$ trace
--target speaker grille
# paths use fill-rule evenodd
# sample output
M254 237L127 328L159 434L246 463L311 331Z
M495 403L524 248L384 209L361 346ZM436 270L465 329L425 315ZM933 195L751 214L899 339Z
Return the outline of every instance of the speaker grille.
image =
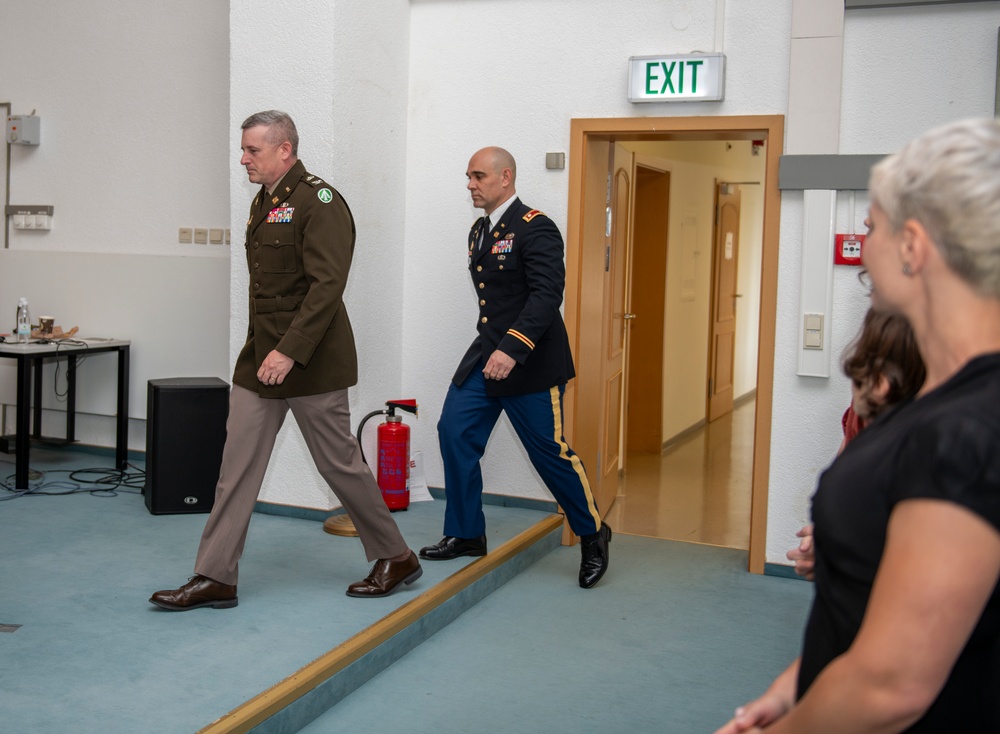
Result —
M229 385L219 378L166 378L149 380L147 389L146 484L143 491L147 508L154 514L168 514L209 512L213 504L226 435L226 421L228 417Z

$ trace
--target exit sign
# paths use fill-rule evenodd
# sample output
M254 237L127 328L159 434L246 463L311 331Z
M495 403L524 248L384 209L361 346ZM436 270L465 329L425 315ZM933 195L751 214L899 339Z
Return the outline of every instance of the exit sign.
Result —
M662 102L721 101L724 97L725 55L715 54L650 56L635 56L629 58L629 101L635 103Z

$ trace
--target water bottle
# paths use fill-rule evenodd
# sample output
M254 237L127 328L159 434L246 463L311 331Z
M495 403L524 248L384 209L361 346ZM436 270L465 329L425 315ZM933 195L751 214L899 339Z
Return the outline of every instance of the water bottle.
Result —
M29 342L31 333L30 317L28 307L28 300L23 297L19 299L17 311L17 343L25 343Z

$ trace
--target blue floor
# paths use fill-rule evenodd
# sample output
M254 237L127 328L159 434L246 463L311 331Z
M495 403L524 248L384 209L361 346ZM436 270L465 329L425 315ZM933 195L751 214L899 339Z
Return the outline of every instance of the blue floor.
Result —
M656 732L662 734L710 733L727 721L735 706L759 694L798 654L801 632L811 595L811 586L803 581L747 574L745 552L616 534L612 543L612 569L592 591L574 588L573 580L579 561L578 548L557 548L301 731L305 734L375 731L385 734L452 732Z
M425 564L421 580L384 600L354 600L343 595L347 585L369 571L358 539L326 535L317 521L256 513L251 525L235 609L167 613L147 603L151 591L183 584L189 574L206 515L150 516L140 495L23 497L0 503L0 630L0 673L0 730L7 732L195 732L457 571L472 559ZM737 704L758 693L796 653L812 589L802 581L747 574L745 552L617 535L612 544L612 570L594 590L576 587L579 548L558 547L302 730L306 732L535 732L707 732L722 723ZM415 503L394 517L413 548L440 539L444 502ZM534 510L486 506L491 548L535 524L546 514ZM89 467L101 460L71 452L49 455L33 449L33 469L44 462L44 483L58 478L54 469ZM9 457L0 454L0 477L13 472Z

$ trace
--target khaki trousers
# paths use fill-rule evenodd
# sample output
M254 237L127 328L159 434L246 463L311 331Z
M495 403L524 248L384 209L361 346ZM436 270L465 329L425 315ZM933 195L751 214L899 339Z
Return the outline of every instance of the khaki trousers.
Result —
M227 434L214 506L204 529L195 565L195 572L225 584L236 585L238 576L238 563L243 552L250 520L279 430L290 408L317 468L344 507L357 529L369 562L402 555L408 548L382 497L371 471L363 462L360 449L350 429L350 415L347 390L294 398L261 398L254 392L234 385L231 392Z

